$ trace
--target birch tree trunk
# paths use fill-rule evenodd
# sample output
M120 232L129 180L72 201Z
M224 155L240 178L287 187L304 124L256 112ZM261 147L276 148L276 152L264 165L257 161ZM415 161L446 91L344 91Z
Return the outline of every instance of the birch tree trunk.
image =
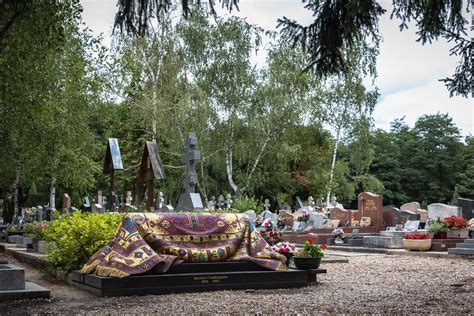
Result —
M15 177L11 187L11 191L13 192L14 214L13 213L12 224L19 214L19 194L18 189L20 178L21 168L21 164L20 160L16 157L15 158Z
M340 127L339 125L336 136L336 140L333 152L332 162L330 172L330 177L329 181L327 194L326 199L326 204L328 207L329 203L329 200L331 195L332 185L334 173L335 165L337 154L338 147L340 140L341 125Z
M55 210L56 208L55 204L56 192L56 180L57 180L55 175L54 175L51 177L50 188L49 204L51 210Z
M235 182L234 183L233 176L233 143L234 129L232 125L231 127L230 139L227 143L226 158L226 168L227 176L229 184L237 197L240 197L241 193L242 193L241 190Z

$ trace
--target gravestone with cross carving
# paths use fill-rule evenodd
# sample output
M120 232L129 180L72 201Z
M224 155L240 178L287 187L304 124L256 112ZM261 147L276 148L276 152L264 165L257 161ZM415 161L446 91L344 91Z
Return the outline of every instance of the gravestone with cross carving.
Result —
M265 199L264 202L264 209L265 211L269 211L270 205L271 207L269 200L270 199Z
M197 143L197 138L195 133L188 133L185 141L186 151L182 158L182 162L186 164L186 176L183 182L183 186L185 191L181 196L177 205L176 210L203 210L204 208L200 194L195 192L198 181L197 175L195 167L195 162L201 159L200 151L196 150L195 147Z

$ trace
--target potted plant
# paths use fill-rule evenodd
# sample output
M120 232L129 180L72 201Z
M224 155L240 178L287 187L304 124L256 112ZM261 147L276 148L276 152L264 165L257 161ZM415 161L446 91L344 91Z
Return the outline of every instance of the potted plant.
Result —
M312 238L308 238L304 243L303 248L298 251L296 256L292 258L297 269L307 270L308 269L316 269L320 266L321 259L324 255L323 251L327 248L325 244L319 245L312 243L314 242Z
M406 250L410 250L425 251L429 250L431 247L431 240L428 234L424 233L408 233L403 240L403 244Z
M429 233L433 233L433 239L446 239L447 237L447 233L450 229L447 223L438 218L433 220L429 221L427 230Z
M47 227L47 223L45 222L41 222L39 223L34 223L34 234L37 239L38 239L37 246L37 252L46 254L46 252L45 248L46 242L44 239L44 231L45 231Z
M469 236L469 221L464 218L465 217L452 215L443 219L442 222L446 223L451 231L447 232L449 237L455 237L468 238Z
M278 243L272 246L271 245L271 250L275 252L277 252L283 255L287 258L286 263L287 267L289 264L291 259L294 255L294 246L287 242L278 242Z

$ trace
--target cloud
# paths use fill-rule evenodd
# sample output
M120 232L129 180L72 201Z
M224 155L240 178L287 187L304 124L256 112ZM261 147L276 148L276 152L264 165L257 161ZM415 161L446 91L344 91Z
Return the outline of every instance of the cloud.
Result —
M390 128L390 124L394 119L406 116L405 121L409 126L413 127L417 119L424 114L448 113L455 123L461 130L461 134L465 136L470 134L474 136L474 112L472 100L459 97L450 98L448 92L443 84L435 79L431 79L426 84L407 89L385 96L377 106L374 113L375 126L388 130Z

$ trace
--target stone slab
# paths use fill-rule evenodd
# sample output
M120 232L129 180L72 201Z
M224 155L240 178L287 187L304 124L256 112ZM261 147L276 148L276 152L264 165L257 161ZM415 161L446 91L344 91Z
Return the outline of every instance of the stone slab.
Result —
M448 251L449 255L450 254L467 255L474 256L474 249L472 248L449 248Z
M25 290L25 273L24 269L12 264L2 264L0 267L0 291L17 290Z
M387 237L381 236L364 236L363 243L364 247L379 248L399 249L404 248L402 238Z
M463 241L461 240L463 239L456 238L458 239L432 239L432 245L431 250L434 251L446 252L448 249L449 248L453 248L457 246L455 245Z
M49 290L34 283L30 282L25 282L25 289L21 290L14 290L0 291L0 301L13 300L33 299L42 298L50 298L50 290Z
M310 274L307 270L302 270L290 269L284 272L278 271L243 271L221 272L190 273L159 274L130 276L123 278L101 277L89 274L82 274L77 271L72 272L72 281L74 285L87 290L98 296L120 296L198 292L221 290L247 289L297 288L306 286L311 282L315 282L314 271ZM326 273L326 269L318 269L322 273Z

